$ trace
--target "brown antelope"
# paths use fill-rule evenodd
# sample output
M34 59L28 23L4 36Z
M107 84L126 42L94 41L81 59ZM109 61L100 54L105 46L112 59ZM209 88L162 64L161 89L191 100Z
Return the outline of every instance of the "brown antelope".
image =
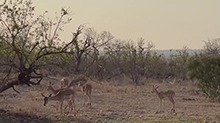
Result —
M84 77L80 77L71 81L68 87L70 87L68 88L72 87L76 88L77 86L81 88L80 89L83 93L83 94L87 96L87 106L88 104L91 108L91 100L92 86L91 84L87 83L87 79Z
M52 86L52 84L51 81L47 87L47 91L53 92L51 93L54 95L55 95L59 92L66 89L67 88L54 89ZM60 107L57 107L57 111L58 109ZM66 108L68 106L67 104ZM71 103L70 101L69 103ZM59 104L58 103L58 105L59 105Z
M83 93L83 94L87 96L87 106L88 104L91 108L91 97L92 89L92 85L88 83L87 83L83 85L78 84L80 85L77 86L80 86L81 90Z
M160 100L160 110L161 112L162 103L162 99L163 101L166 97L172 104L172 107L171 112L175 112L175 103L174 99L175 93L173 90L168 90L164 92L160 91L159 93L157 89L159 87L157 86L158 87L153 86L153 88L152 93L156 93Z
M69 81L67 78L63 78L60 80L61 84L61 88L65 88L68 87Z
M61 90L55 95L53 97L51 93L47 98L42 92L41 94L44 98L44 106L46 106L49 101L59 101L60 105L60 112L62 115L62 110L63 102L66 100L68 100L68 104L70 108L71 111L74 110L74 115L76 115L75 110L75 100L74 102L75 98L75 91L71 89L63 89L65 90Z

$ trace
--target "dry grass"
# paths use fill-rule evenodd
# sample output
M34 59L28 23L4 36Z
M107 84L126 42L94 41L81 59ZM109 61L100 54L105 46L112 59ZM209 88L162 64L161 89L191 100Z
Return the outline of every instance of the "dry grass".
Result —
M94 87L92 94L92 108L85 107L84 102L86 101L86 97L82 95L80 91L77 92L76 100L77 116L75 117L71 114L63 116L56 110L57 102L50 102L47 106L43 106L43 99L40 93L43 92L47 94L46 88L47 82L43 81L42 85L35 87L31 88L27 87L17 87L18 90L22 92L20 95L17 94L11 90L8 90L0 94L0 122L9 123L39 123L55 123L53 122L62 123L88 123L92 122L103 123L114 123L118 122L125 123L144 123L142 122L151 123L168 123L172 122L179 123L197 123L208 122L218 123L220 120L220 103L216 103L210 102L199 92L195 84L189 83L185 83L181 84L177 83L173 85L166 83L155 83L160 86L159 90L173 89L176 93L175 102L176 100L176 114L170 113L171 105L169 101L166 101L164 108L163 107L164 112L159 114L155 113L159 110L159 100L155 93L151 93L151 82L145 85L137 87L136 89L132 86L129 85L125 86L116 86L112 84L91 82ZM55 87L57 87L61 84L56 82Z

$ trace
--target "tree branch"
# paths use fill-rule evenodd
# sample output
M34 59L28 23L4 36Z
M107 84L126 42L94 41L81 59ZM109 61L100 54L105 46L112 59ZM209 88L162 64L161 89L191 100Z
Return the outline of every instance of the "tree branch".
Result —
M74 36L72 40L62 48L62 51L68 50L66 48L70 46L72 43L73 45L73 42L77 40L78 36L81 34L83 27L82 25L78 27L77 32L72 35Z
M6 83L8 84L0 88L0 93L1 93L6 90L10 88L14 88L12 89L15 90L14 87L14 86L19 84L19 82L20 81L17 80L13 81L9 83ZM18 92L17 90L16 92Z

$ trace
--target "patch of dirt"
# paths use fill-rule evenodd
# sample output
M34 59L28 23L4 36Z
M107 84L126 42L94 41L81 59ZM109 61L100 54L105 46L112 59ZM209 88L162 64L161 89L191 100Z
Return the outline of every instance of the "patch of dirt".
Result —
M136 88L132 86L115 86L115 85L91 82L93 86L92 99L92 107L85 106L86 98L80 91L77 91L76 100L77 115L76 117L71 113L68 115L62 115L57 108L58 106L56 101L49 102L47 106L43 106L43 98L41 94L49 95L46 89L47 81L43 81L42 85L31 88L22 86L16 87L21 93L20 95L15 93L13 90L8 90L0 94L0 122L9 123L79 123L135 123L141 123L145 122L150 123L157 123L161 122L166 123L174 122L181 123L215 122L216 123L220 122L220 103L209 102L201 93L197 93L198 89L195 84L190 83L182 84L157 83L153 83L159 86L159 90L163 91L170 89L176 92L175 100L176 104L176 113L171 113L171 105L169 101L165 101L161 112L159 112L159 99L156 94L151 92L152 82ZM61 83L55 82L55 86L57 89Z

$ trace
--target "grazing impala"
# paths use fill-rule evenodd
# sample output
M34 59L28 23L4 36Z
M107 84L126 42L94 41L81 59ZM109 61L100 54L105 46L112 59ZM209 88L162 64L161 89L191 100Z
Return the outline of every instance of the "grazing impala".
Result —
M52 83L51 82L49 82L49 85L47 86L47 91L51 92L53 95L56 95L59 91L64 90L65 88L55 89L52 87ZM58 110L59 107L56 108ZM60 105L58 104L58 105ZM58 102L59 103L59 102Z
M160 109L161 111L162 103L162 99L163 101L166 97L172 104L172 107L171 112L175 112L175 103L174 99L175 93L173 90L168 90L164 92L160 91L159 93L157 89L159 87L157 86L158 87L153 86L153 88L152 92L155 93L156 93L160 100Z
M48 97L41 93L41 94L44 98L44 106L46 106L49 101L59 101L60 105L60 111L62 115L62 110L63 102L66 100L68 100L68 104L70 108L70 110L73 110L74 108L74 115L76 115L75 110L75 100L74 102L75 98L75 91L71 89L63 89L65 90L61 90L55 95L53 97L51 93Z

